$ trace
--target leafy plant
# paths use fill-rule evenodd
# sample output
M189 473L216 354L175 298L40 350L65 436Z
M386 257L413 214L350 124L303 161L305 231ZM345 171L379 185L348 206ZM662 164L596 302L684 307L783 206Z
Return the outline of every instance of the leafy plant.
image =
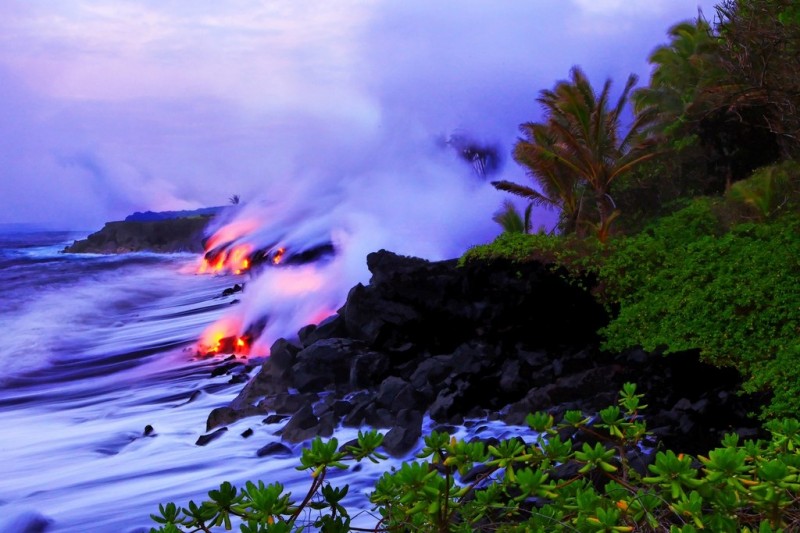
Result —
M630 75L616 103L611 100L611 81L607 80L599 92L595 91L584 72L576 66L571 71L569 80L558 82L552 90L542 90L537 100L545 110L545 121L524 123L520 127L523 136L515 145L514 158L523 165L542 191L507 181L492 182L498 189L522 196L536 204L561 208L561 229L566 233L574 232L585 236L587 228L595 225L599 239L604 240L614 219L615 205L610 195L612 184L632 169L655 156L651 142L642 134L654 115L649 108L637 113L626 132L621 131L622 115L637 79L635 75ZM585 207L587 199L593 206L597 217L590 217Z
M379 519L372 531L558 531L615 532L648 531L695 532L702 530L769 532L800 528L800 422L791 418L769 421L770 440L741 442L735 434L726 435L720 447L696 458L671 451L646 451L648 433L641 413L646 407L634 384L625 384L617 402L592 417L578 411L568 412L560 422L544 411L527 416L527 422L534 432L531 442L515 438L486 446L482 441L466 442L436 431L426 436L416 461L405 463L378 478L370 498ZM340 468L366 458L377 461L386 458L375 451L382 437L373 431L359 434L359 443L342 452L335 439L326 442L316 438L303 453L300 469L311 471L311 489L300 505L278 484L248 483L241 491L227 483L209 493L209 500L180 509L173 502L159 506L159 514L151 517L160 525L150 532L172 533L232 528L231 517L240 517L242 533L299 531L305 528L330 532L354 531L345 501L350 487L334 487L319 480L329 468ZM627 460L632 454L651 454L652 461L645 471L632 468ZM579 440L563 439L565 432L573 435Z
M615 241L610 247L600 270L606 301L616 306L618 312L602 332L606 337L605 347L614 351L638 345L649 351L662 350L665 354L698 348L703 359L718 366L733 366L747 379L745 390L769 390L775 395L768 412L776 414L794 414L800 406L800 355L797 348L797 337L800 330L800 286L795 282L800 252L800 218L792 212L762 224L736 223L726 231L722 213L729 217L732 208L724 202L700 199L641 234Z

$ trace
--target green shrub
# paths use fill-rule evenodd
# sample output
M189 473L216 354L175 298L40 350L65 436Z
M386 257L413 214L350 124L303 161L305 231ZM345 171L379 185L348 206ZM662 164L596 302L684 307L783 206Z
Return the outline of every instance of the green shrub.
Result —
M534 234L511 233L507 232L500 235L490 244L473 246L459 259L460 267L470 262L486 262L491 263L499 260L520 263L536 261L556 269L563 269L567 272L579 277L597 271L599 258L605 246L595 238L579 238L573 235L564 236L540 233Z
M800 528L800 421L789 419L767 423L772 439L741 442L736 434L727 435L720 447L696 458L670 451L658 451L646 472L631 467L630 458L641 454L647 433L641 413L645 408L634 384L625 384L618 402L593 416L570 410L558 424L550 414L541 412L527 416L527 424L537 433L532 442L513 439L486 446L483 442L465 442L436 431L425 437L425 445L414 461L386 473L377 481L370 498L380 519L373 531L528 531L609 532L654 531L684 532L713 531L775 532ZM326 472L363 459L378 461L384 458L374 451L383 438L375 432L360 433L358 445L341 451L335 439L325 442L316 438L303 453L299 469L311 471L310 490L299 504L280 484L249 483L240 491L228 483L209 493L209 500L180 509L173 502L159 507L159 515L150 515L160 526L150 532L210 531L221 526L230 529L232 516L241 517L242 533L299 531L306 527L329 532L351 530L349 513L343 503L349 487L336 488L323 482ZM465 473L479 471L465 480Z
M768 166L755 171L751 178L735 183L726 194L726 198L729 204L738 209L740 218L762 221L774 218L779 215L796 209L800 201L800 164L794 161L786 161L780 164Z
M768 412L775 414L794 414L800 407L800 381L787 380L782 373L791 371L800 377L800 356L796 348L800 324L800 286L797 281L800 271L800 217L791 213L764 224L738 224L723 234L713 215L715 204L702 200L666 219L650 231L615 242L600 270L608 301L618 304L618 314L602 332L606 338L605 348L615 351L638 345L649 351L662 350L667 353L699 348L702 359L719 366L734 366L747 378L746 390L771 390L776 396Z

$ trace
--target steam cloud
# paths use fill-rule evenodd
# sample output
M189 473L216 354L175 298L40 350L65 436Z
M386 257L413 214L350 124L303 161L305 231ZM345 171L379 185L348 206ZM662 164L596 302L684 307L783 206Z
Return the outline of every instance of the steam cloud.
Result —
M246 245L253 250L286 248L287 255L333 243L334 256L310 263L264 267L247 286L241 302L216 328L241 324L242 331L225 331L227 335L243 333L251 325L267 319L266 329L254 347L255 352L264 353L270 344L280 336L293 336L302 325L320 321L342 305L351 286L368 280L365 258L368 253L384 248L402 254L437 259L456 257L472 244L488 240L499 231L490 216L497 207L497 192L477 176L452 146L436 143L434 137L408 138L402 148L378 142L384 157L366 167L356 164L350 172L339 170L333 175L310 174L267 187L262 200L247 202L238 209L234 218L217 227L220 235L230 234L230 245Z

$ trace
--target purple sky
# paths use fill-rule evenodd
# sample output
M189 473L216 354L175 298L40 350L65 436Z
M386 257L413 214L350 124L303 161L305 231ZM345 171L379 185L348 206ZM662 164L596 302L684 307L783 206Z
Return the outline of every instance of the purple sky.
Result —
M460 132L498 143L507 155L517 134L517 124L538 118L537 92L566 77L571 66L579 63L598 85L610 75L619 87L631 71L647 79L646 57L673 23L695 16L700 6L710 18L713 2L706 0L495 0L491 2L410 0L340 1L155 0L3 0L0 7L0 196L5 200L0 222L33 222L68 229L90 229L138 210L184 209L225 203L232 194L254 199L262 190L307 176L324 185L394 160L397 170L423 156L425 142ZM503 178L524 181L524 172L512 162L506 165ZM497 192L498 207L506 196Z

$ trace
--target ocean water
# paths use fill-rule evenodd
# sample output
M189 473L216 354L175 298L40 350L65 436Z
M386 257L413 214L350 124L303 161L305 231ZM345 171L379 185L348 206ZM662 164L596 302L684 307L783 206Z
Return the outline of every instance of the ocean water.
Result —
M231 401L244 385L229 383L230 376L212 377L211 372L219 361L195 358L194 344L201 332L234 304L235 296L221 297L222 290L241 280L231 276L195 276L196 255L129 254L112 256L62 254L61 249L79 235L66 232L0 234L0 285L3 301L0 319L0 532L147 532L154 524L149 517L163 501L186 505L190 499L199 500L226 479L239 486L247 480L279 481L300 499L309 486L309 474L295 470L302 445L292 445L293 457L257 457L256 451L267 443L280 441L278 425L264 424L258 416L231 424L224 435L203 447L194 444L203 433L208 412ZM367 526L377 521L366 498L376 478L399 461L374 465L367 463L357 471L344 471L328 478L333 483L352 485L348 504L357 524ZM525 430L483 423L459 429L459 435L512 436ZM356 429L340 428L335 435L341 442L355 437ZM143 435L148 424L155 429L150 436ZM248 439L241 435L248 428L254 431Z

